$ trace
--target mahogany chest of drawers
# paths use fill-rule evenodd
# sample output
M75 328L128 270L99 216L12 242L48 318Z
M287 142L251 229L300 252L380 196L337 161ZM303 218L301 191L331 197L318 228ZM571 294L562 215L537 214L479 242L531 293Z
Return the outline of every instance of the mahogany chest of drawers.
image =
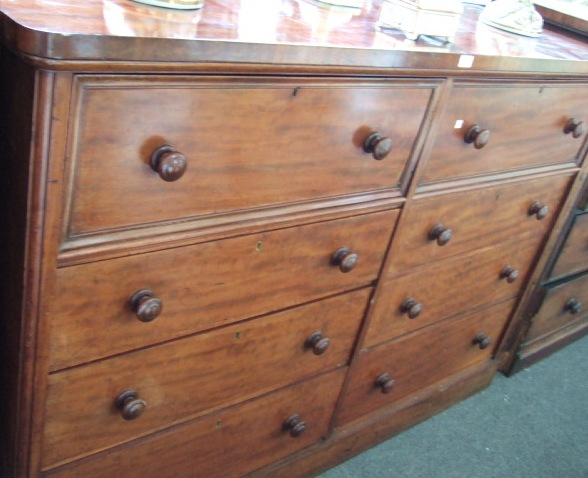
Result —
M367 2L362 10L342 10L300 0L260 2L208 0L200 12L171 12L122 0L65 2L58 8L29 0L3 5L0 99L2 109L1 249L3 313L0 332L2 384L2 477L169 477L312 476L484 388L514 358L526 311L560 242L586 176L588 97L588 49L580 39L547 29L541 42L530 44L476 23L479 7L466 7L454 45L400 42L401 34L376 29L381 1ZM564 295L582 303L586 283L576 261L574 232L553 269L577 277ZM475 31L512 49L524 45L535 50L506 54L469 45ZM581 231L584 216L578 214L573 231ZM543 335L538 319L529 334ZM558 282L549 293L559 298Z

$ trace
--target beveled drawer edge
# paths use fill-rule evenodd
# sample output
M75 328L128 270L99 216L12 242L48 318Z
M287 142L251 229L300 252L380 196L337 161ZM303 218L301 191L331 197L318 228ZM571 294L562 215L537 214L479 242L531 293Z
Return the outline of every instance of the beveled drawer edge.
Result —
M584 87L588 86L585 79L569 80L564 78L550 79L541 77L537 78L525 79L520 82L513 82L511 78L504 78L496 79L488 76L484 78L467 78L455 80L454 87L479 88L495 88L499 87L506 88L535 88L540 85L547 88L568 87Z
M336 88L371 88L380 89L411 88L436 88L442 85L444 78L434 77L400 77L396 76L384 78L360 76L341 76L337 75L312 77L300 76L293 72L288 75L267 73L252 73L242 76L238 76L231 73L205 72L196 74L179 72L169 75L161 73L149 74L140 74L102 73L98 74L81 72L74 75L74 81L85 89L153 89L188 88L239 89L244 87L253 88L292 89L296 87L331 89ZM560 84L568 84L566 81Z
M418 199L443 193L444 194L467 191L469 190L488 187L494 185L501 185L559 175L567 175L571 176L579 172L580 168L578 163L570 161L570 162L556 164L533 168L526 168L509 171L505 171L489 174L485 174L441 181L437 181L420 185L416 189L414 198Z
M69 238L62 241L58 254L58 268L82 263L131 255L163 249L227 238L233 236L253 233L265 230L279 229L295 225L307 224L401 208L405 201L399 189L393 189L324 199L305 201L285 205L273 206L244 211L235 211L148 225L120 230L106 231Z

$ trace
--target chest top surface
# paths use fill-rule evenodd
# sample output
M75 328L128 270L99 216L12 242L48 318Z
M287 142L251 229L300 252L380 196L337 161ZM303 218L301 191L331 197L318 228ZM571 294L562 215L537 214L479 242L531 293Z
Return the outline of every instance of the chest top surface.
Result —
M200 63L205 62L357 68L388 71L403 70L440 70L583 74L588 72L588 50L585 40L547 25L539 38L529 38L497 30L478 21L481 7L466 4L461 16L454 41L449 43L421 36L415 41L408 40L402 32L394 30L380 30L378 22L383 0L367 0L362 9L340 9L309 0L207 0L203 9L192 11L177 11L144 5L128 0L59 0L1 0L0 7L3 14L1 26L4 42L13 49L40 59L85 61Z

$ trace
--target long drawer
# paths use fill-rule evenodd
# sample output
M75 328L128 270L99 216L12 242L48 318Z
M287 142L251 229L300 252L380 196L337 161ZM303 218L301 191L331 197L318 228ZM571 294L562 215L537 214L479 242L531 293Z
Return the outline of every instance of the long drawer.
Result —
M481 306L516 296L525 283L528 270L533 264L540 238L521 242L511 242L469 253L454 259L448 259L436 262L426 267L421 267L408 274L388 278L382 286L382 292L375 304L363 347L367 348L435 322ZM506 275L507 269L511 272L516 271L513 275Z
M514 301L507 301L473 314L465 315L455 319L438 323L419 331L404 336L388 344L363 352L352 372L353 374L347 388L336 426L340 426L377 408L394 403L467 367L488 359L492 356L494 344L499 340L502 328L514 304Z
M160 478L164 477L185 478L218 478L237 477L288 455L319 440L327 435L330 421L346 370L341 369L233 408L173 428L95 456L42 475L57 478L78 478L86 476Z
M398 212L394 210L290 228L118 259L58 269L55 299L52 309L51 369L54 370L167 340L310 301L343 291L368 285L376 279ZM152 291L155 297L145 299L145 310L132 306L138 304L136 292ZM332 264L333 254L348 247L347 261L339 266ZM161 314L151 321L159 307L152 299L161 301ZM344 273L341 268L346 264L356 266Z
M551 333L555 332L587 315L588 307L588 275L584 275L576 279L559 285L546 288L546 294L539 310L532 320L531 326L525 338L525 342L529 343Z
M396 247L403 252L396 255L391 263L390 270L396 272L420 264L469 251L515 238L522 241L529 238L542 236L549 231L559 212L561 204L572 179L571 175L558 175L500 185L445 195L437 195L417 199L410 205L396 240Z
M419 84L388 81L280 80L225 78L152 77L78 76L75 80L75 104L70 139L70 157L67 202L68 222L66 235L70 237L127 227L332 196L398 187L436 84L430 81ZM391 140L392 144L378 142L378 158L391 147L390 152L380 161L364 151L364 142L373 132ZM172 148L157 164L166 166L164 173L151 167L153 153L166 144ZM184 175L172 181L182 170L186 166Z
M437 133L435 141L422 182L429 183L447 179L473 176L497 172L575 161L585 138L581 134L582 125L566 134L572 121L585 122L588 109L588 86L584 84L560 85L556 83L522 83L501 85L481 83L462 83L456 82L453 87ZM469 131L478 126L479 135L470 135L471 143L465 141Z

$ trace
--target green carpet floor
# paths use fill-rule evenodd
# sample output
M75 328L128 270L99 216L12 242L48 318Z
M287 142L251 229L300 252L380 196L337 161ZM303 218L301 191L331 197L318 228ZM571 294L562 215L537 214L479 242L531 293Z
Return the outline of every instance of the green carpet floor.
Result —
M378 446L322 474L319 478L380 478L384 477L413 478L588 478L588 336L509 378L497 374L491 386L482 392Z

